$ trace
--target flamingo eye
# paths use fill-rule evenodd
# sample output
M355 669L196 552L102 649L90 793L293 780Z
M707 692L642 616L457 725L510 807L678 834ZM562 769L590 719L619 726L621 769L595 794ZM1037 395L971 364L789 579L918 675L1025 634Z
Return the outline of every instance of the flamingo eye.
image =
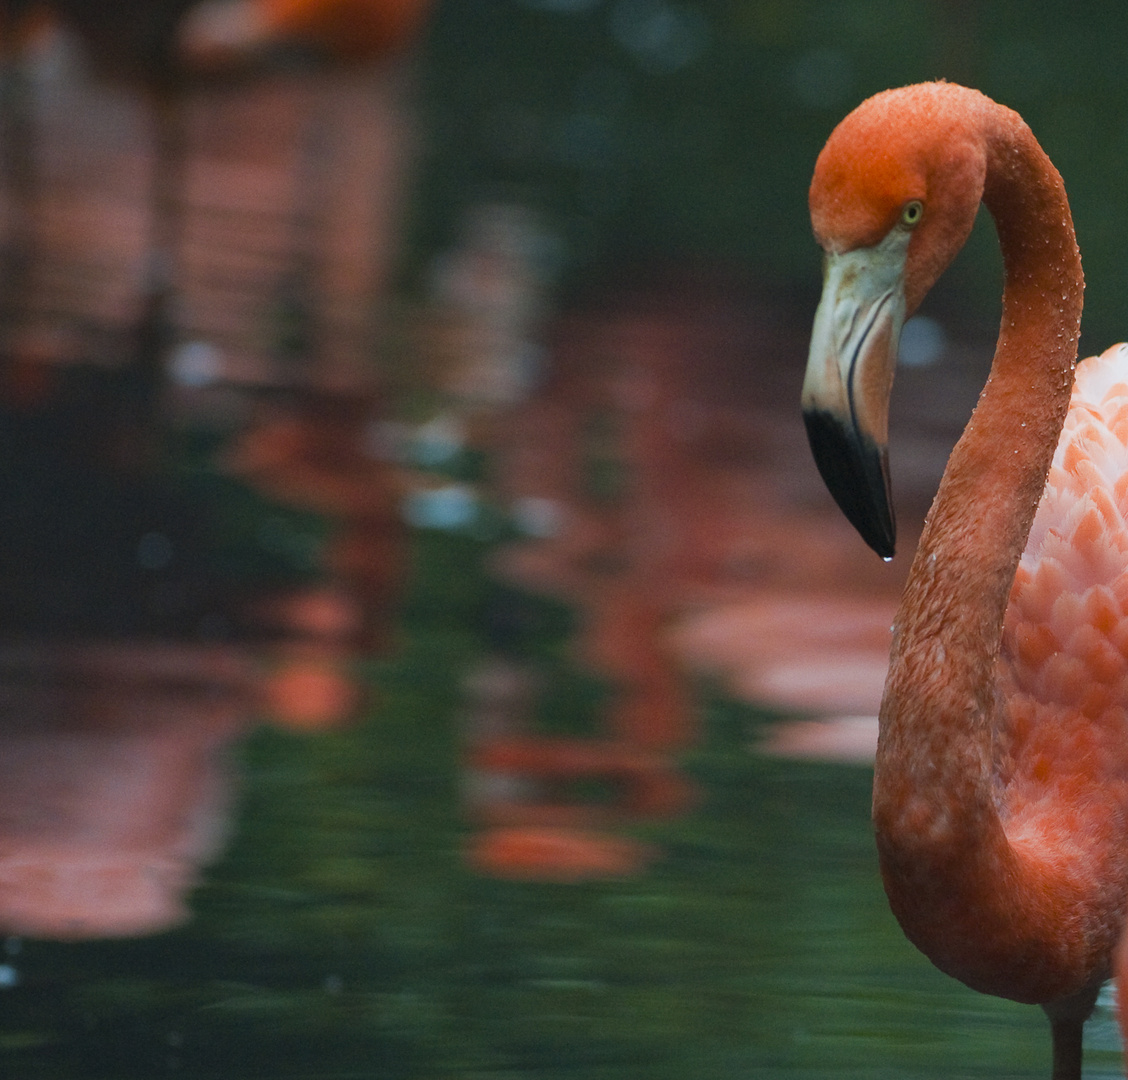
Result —
M901 224L909 228L916 226L922 218L924 209L923 204L920 200L912 200L903 207L901 214Z

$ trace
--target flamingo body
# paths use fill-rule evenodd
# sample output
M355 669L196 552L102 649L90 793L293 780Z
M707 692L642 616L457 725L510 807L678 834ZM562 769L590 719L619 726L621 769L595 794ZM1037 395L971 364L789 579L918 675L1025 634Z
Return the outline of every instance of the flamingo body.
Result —
M1061 939L1088 938L1102 957L1110 955L1122 931L1128 861L1128 563L1128 346L1118 345L1079 363L1068 412L1006 608L997 689L1008 718L996 731L995 768L1008 811L1005 827L1011 844L1027 850L1031 864L1043 859L1054 864L1047 876L1074 880L1074 895L1089 894L1090 902L1062 911L1062 925L1066 928L1088 907L1089 926ZM1108 975L1107 959L1097 965Z
M1056 791L1055 806L1071 802L1069 777L1103 778L1116 788L1125 781L1128 686L1128 345L1119 345L1080 363L1066 420L1010 594L1002 642L1000 680L1010 716L1007 745L1000 747L1000 772L1022 805L1033 801L1032 793L1019 800L1017 794L1051 783Z
M1080 1080L1082 1025L1113 967L1128 975L1128 948L1123 943L1128 874L1128 345L1075 365L1084 280L1062 179L1020 116L975 91L942 82L883 92L863 103L835 129L817 162L810 192L812 223L827 260L803 394L804 416L819 469L845 513L877 552L891 556L895 538L886 447L888 405L900 327L963 244L981 199L995 217L1004 263L1003 315L994 361L974 414L954 449L926 522L895 622L875 763L873 814L882 876L892 908L907 936L941 969L978 990L1043 1006L1052 1024L1055 1080Z
M992 858L988 866L960 875L989 890L1014 874L1013 855L1019 856L1029 878L1023 903L990 924L972 890L937 895L929 904L919 901L920 865L905 875L891 865L884 870L894 908L908 934L942 969L982 991L1036 1004L1072 996L1111 975L1110 957L1122 931L1128 861L1128 345L1118 345L1078 363L1069 409L1006 607L995 691L999 709L990 751L1000 821L1009 850ZM941 733L929 746L929 756L957 759L968 754L967 742L954 734L946 742ZM902 828L929 830L958 850L953 837L940 831L930 812L928 826L907 820ZM1042 924L1055 929L1032 953L1016 944L1026 932L1033 944ZM907 818L920 813L919 803L908 790L903 795ZM944 668L923 656L933 671L917 674L922 683Z

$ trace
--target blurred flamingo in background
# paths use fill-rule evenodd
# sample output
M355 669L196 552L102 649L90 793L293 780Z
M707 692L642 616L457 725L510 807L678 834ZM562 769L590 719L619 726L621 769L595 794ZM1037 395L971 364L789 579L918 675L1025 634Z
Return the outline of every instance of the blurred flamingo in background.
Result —
M35 360L17 331L26 305L30 268L35 264L36 138L25 60L43 38L59 31L76 38L100 76L139 89L149 112L152 146L147 255L141 276L142 292L119 408L121 427L133 429L122 442L133 444L122 458L145 462L157 443L164 364L177 332L171 306L182 211L181 187L187 150L182 104L186 89L202 80L234 82L286 66L310 70L369 64L401 53L419 33L429 6L424 0L276 0L134 0L110 5L84 0L6 0L0 4L0 123L6 184L12 198L4 252L7 272L0 296L0 309L9 343L7 360L21 386L28 381L24 360ZM306 155L317 155L323 143L312 138Z
M883 877L892 908L909 938L941 969L981 991L1043 1006L1052 1024L1054 1080L1081 1077L1082 1029L1102 983L1116 968L1123 989L1128 972L1122 939L1128 878L1128 505L1128 346L1081 362L1071 397L1084 283L1063 181L1019 116L976 92L951 84L926 84L878 94L857 108L832 134L817 163L809 197L815 233L827 256L824 289L814 328L802 405L819 470L844 511L873 548L888 558L894 539L885 447L889 395L900 327L965 241L981 198L996 220L1005 266L1002 327L989 380L949 463L922 536L894 627L891 665L881 711L873 810ZM1128 1029L1122 989L1121 1024Z
M300 417L262 425L241 458L251 482L303 506L315 491L314 509L342 519L327 552L331 582L323 588L270 597L227 587L217 608L206 593L209 577L194 561L196 532L166 526L171 483L156 463L165 362L175 331L170 304L182 204L184 91L200 77L185 32L194 1L152 0L111 4L65 0L44 5L0 0L0 66L7 274L0 281L0 405L8 448L5 475L5 504L24 520L10 490L46 508L26 530L5 529L5 555L32 550L41 561L8 557L0 571L0 713L0 933L71 939L152 933L187 919L186 894L223 845L231 803L224 750L262 717L306 731L353 715L363 696L350 666L358 650L382 643L399 569L401 524L388 470L360 448L374 400L369 386L302 399ZM31 70L41 44L76 36L100 76L139 90L152 119L146 264L134 346L109 357L122 371L108 372L84 352L61 350L67 363L18 332L28 313L28 270L52 237L39 214L52 178L43 153L57 100L35 97ZM303 71L371 62L407 43L424 3L274 5ZM172 593L152 588L130 545L132 523L123 524L102 546L73 541L89 518L121 524L120 506L132 506L169 557L192 566ZM88 562L128 564L127 583L141 583L142 599L114 584L109 603L98 604L100 576L89 592L68 590L88 564L70 559L76 549L92 553ZM274 53L229 45L222 64L207 74L248 77L271 71ZM120 207L80 184L66 194L109 235L121 230ZM193 612L201 604L222 638L250 612L248 631L217 645L188 611L175 614L181 584ZM44 321L66 322L68 299L53 295ZM92 494L80 507L58 494L72 487ZM110 149L136 170L135 145ZM258 404L268 409L279 393L267 386ZM13 600L27 599L35 618L24 619ZM367 207L341 200L364 224ZM66 535L60 550L36 539ZM206 514L186 514L206 533ZM112 645L93 640L110 626ZM93 608L123 610L87 619ZM78 63L74 82L89 87ZM52 281L50 265L34 284ZM101 453L110 442L126 453Z
M204 67L251 61L267 56L271 51L291 49L334 62L367 61L399 50L416 36L430 5L424 0L205 0L188 11L180 31L181 49L193 66Z
M173 332L169 306L177 223L177 190L181 169L182 142L177 107L185 71L177 55L177 27L192 0L145 0L109 5L82 0L54 0L49 4L10 0L3 6L6 156L14 199L16 228L9 239L9 260L19 272L9 288L8 319L17 320L27 273L37 254L28 221L34 216L35 138L21 64L23 53L41 35L61 26L78 37L101 74L141 87L151 112L154 149L150 182L150 231L133 352L126 365L130 385L123 387L118 404L120 426L128 431L123 440L123 463L144 465L153 456L158 436L162 365Z

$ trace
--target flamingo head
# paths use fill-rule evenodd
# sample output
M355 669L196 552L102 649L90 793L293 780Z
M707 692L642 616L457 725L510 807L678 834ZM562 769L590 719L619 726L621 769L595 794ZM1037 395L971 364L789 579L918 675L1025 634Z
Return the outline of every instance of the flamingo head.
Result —
M841 509L870 546L886 559L894 554L895 536L887 453L889 400L902 325L966 240L981 200L986 170L986 150L979 118L990 101L977 92L945 82L889 90L865 101L839 124L818 157L809 195L813 231L824 252L824 286L814 323L802 400L809 441L821 475Z

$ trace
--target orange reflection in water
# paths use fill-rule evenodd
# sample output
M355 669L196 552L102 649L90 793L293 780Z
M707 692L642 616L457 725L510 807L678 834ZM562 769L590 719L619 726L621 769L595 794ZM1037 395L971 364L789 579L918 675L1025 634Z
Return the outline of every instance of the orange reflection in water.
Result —
M395 466L370 452L371 429L379 414L379 401L368 392L308 390L289 408L273 411L251 428L226 456L227 470L283 504L324 515L331 531L322 557L323 581L317 586L259 600L255 616L258 626L278 637L263 690L263 700L276 723L304 730L333 726L357 716L366 701L352 670L363 657L386 651L393 643L393 618L407 562L407 533L399 510L403 486Z
M469 805L488 829L470 845L471 864L497 875L571 878L640 872L659 852L606 830L683 812L696 801L693 786L678 770L678 756L697 738L697 721L684 663L672 646L670 627L696 588L713 589L725 574L724 560L747 522L727 511L724 499L703 505L703 493L717 489L716 464L701 458L695 439L704 431L716 432L717 410L700 398L699 355L730 361L745 343L745 327L693 314L689 307L650 297L641 305L629 302L563 319L555 340L551 373L537 396L512 413L501 435L503 496L520 512L538 509L549 525L498 555L495 573L529 590L566 599L580 611L575 656L611 686L611 698L599 720L603 734L587 739L546 737L521 720L473 739L467 755L474 783Z

